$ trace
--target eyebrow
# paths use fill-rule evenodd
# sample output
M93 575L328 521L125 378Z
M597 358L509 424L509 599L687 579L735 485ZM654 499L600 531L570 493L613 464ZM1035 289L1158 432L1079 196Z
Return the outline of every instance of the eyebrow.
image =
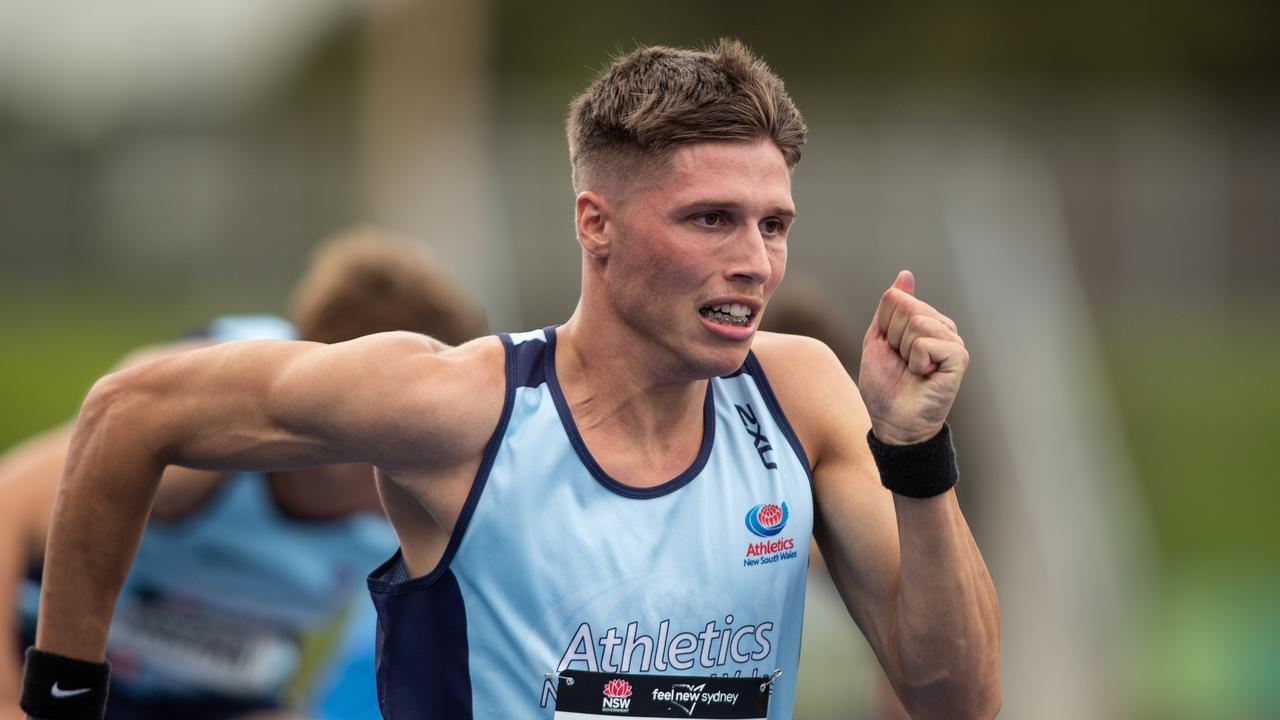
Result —
M680 212L704 207L711 208L720 208L732 210L741 210L745 207L740 203L727 201L719 201L712 199L707 199L686 203L680 208ZM798 215L794 209L781 206L776 206L770 214L794 219Z

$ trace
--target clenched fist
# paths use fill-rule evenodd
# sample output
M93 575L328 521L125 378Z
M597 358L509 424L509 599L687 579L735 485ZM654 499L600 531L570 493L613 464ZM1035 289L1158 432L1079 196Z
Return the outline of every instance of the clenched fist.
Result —
M864 339L858 385L870 416L874 435L883 443L902 445L926 441L939 432L953 404L969 361L969 355L953 321L928 304L915 297L915 281L910 271L902 270L883 296Z

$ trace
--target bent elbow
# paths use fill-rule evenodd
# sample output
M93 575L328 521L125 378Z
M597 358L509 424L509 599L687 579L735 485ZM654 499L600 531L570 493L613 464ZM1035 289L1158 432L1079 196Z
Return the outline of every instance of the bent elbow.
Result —
M972 718L974 720L989 720L998 714L1002 706L1001 690L998 659L993 658L991 662L985 663L986 667L972 677L967 689L960 701L964 710L961 714L952 717Z
M93 384L82 403L76 418L76 428L93 429L103 424L114 410L118 410L121 399L128 396L128 371L116 371L103 376Z
M992 677L978 688L973 699L973 710L971 717L982 720L989 720L997 716L1002 707L1002 700L998 670L992 673Z
M158 456L159 439L148 437L150 425L143 422L145 408L152 403L147 396L144 377L133 368L110 373L97 380L86 395L76 418L72 442L73 447L100 440L115 441L126 435L149 441L146 445L151 454Z
M979 663L980 668L970 676L959 701L965 711L958 717L971 718L975 720L988 720L997 716L1002 707L999 654L993 653Z
M950 720L989 720L997 716L1002 707L1001 689L998 658L993 658L991 662L985 662L981 668L973 668L968 672L942 672L929 683L907 687L899 694L912 718L936 718Z
M108 373L97 380L90 389L81 406L76 423L92 426L128 415L130 406L137 404L145 388L145 375L136 368L129 368Z

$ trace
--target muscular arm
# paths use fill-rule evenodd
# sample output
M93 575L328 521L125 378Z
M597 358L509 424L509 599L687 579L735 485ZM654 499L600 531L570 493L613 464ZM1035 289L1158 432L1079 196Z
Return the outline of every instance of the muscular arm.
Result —
M873 425L858 389L826 346L806 338L762 335L755 348L813 464L816 516L815 533L838 590L908 711L916 718L992 717L999 708L998 661L998 611L993 586L952 490L924 501L900 497L883 488L864 436Z
M998 708L998 608L990 577L952 490L929 499L913 499L894 494L882 488L864 437L870 424L855 391L844 396L860 410L836 440L839 445L824 447L813 475L818 516L816 534L833 577L850 612L867 637L900 699L914 718L992 717Z
M330 463L365 462L379 465L396 477L436 463L447 464L481 446L500 410L501 393L485 392L492 380L475 357L490 352L491 338L439 353L432 341L405 333L387 333L335 345L269 341L231 343L166 357L107 376L91 389L77 420L54 510L46 556L37 646L47 651L94 661L102 660L113 604L137 548L162 468L171 464L215 470L274 470Z
M21 685L21 657L19 653L19 592L29 568L42 562L50 518L72 431L72 423L66 423L30 438L6 452L0 459L0 497L5 500L0 506L0 618L5 618L0 627L0 680L0 720L25 717L17 708ZM186 341L144 348L131 353L116 365L116 369L122 369L166 355L209 345L204 341Z

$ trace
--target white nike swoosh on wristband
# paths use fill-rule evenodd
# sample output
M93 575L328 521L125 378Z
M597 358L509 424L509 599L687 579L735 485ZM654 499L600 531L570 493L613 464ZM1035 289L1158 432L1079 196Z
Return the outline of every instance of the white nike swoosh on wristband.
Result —
M63 690L58 687L56 680L51 689L51 693L53 697L61 699L76 696L90 692L91 688L85 688L73 690Z

